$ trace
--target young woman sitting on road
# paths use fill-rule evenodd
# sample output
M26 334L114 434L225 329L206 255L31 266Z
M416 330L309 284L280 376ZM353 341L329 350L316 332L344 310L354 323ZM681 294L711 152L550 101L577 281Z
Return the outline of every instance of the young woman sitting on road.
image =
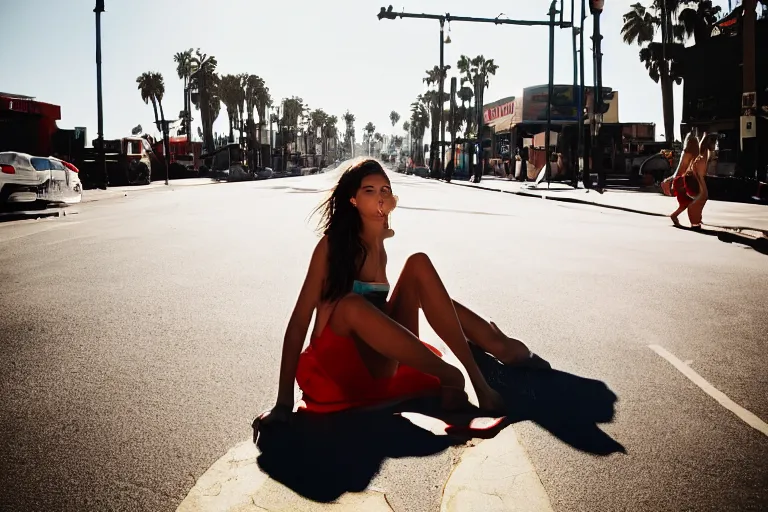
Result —
M307 410L327 412L386 404L424 395L440 395L443 408L458 409L468 405L464 377L460 370L443 360L438 351L419 340L419 308L423 310L432 327L466 369L483 410L497 412L503 409L503 399L486 382L471 354L469 343L474 343L506 364L528 363L533 355L523 343L507 336L494 324L488 322L451 298L428 256L420 252L409 257L389 299L389 283L386 270L387 261L384 240L395 233L389 228L389 215L396 205L389 178L376 160L363 160L343 172L329 199L321 205L323 236L314 250L306 277L285 333L277 401L273 409L261 418L262 424L287 420L294 406L294 380L299 383ZM315 321L309 346L302 352L307 331L314 312Z

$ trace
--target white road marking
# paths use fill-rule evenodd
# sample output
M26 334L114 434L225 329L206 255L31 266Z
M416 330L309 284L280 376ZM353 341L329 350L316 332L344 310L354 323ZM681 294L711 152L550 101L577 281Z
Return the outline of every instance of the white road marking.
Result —
M669 362L690 380L724 407L733 413L743 421L768 437L768 424L751 412L733 401L726 395L714 387L684 362L679 359L659 345L649 345L649 348L658 354Z
M257 461L260 452L250 439L236 445L217 461L200 477L179 506L177 512L246 512L289 510L300 512L328 510L354 512L392 512L383 491L372 487L358 493L346 493L331 503L317 503L301 496L271 478L259 468Z
M494 438L482 441L479 445L468 449L463 453L459 462L453 470L445 486L440 512L480 511L489 512L552 512L552 507L548 496L533 465L519 441L513 428L509 426Z

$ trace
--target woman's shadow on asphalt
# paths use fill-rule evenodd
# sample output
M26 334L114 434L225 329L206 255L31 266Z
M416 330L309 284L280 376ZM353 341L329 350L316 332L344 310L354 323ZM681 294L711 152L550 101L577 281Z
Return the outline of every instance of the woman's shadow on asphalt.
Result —
M492 357L473 347L478 364L488 380L504 397L509 410L508 421L486 435L437 435L416 425L399 413L415 412L441 419L452 425L466 425L473 419L471 414L449 417L439 412L434 401L428 400L413 401L395 408L374 411L317 415L296 413L292 424L260 428L258 435L258 466L272 478L308 499L320 502L331 502L347 492L359 492L366 489L386 458L416 457L434 455L454 445L463 444L470 437L491 437L511 423L528 420L536 423L564 442L581 451L603 456L618 452L625 453L624 447L601 430L597 424L612 422L617 396L602 382L555 370L542 370L505 367Z

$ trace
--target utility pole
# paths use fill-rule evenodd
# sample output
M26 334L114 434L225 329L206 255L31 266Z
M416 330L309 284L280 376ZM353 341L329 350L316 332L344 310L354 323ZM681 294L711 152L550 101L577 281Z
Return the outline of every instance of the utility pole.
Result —
M450 182L453 174L457 165L455 153L456 123L456 102L455 100L457 92L457 77L451 77L450 94L450 112L449 117L451 125L450 127L451 131L451 160L453 164L451 171L446 173L445 178L446 182Z
M545 173L548 189L550 185L551 173L551 157L552 153L551 134L551 107L554 94L554 52L555 30L556 0L552 0L550 5L549 16L550 20L549 29L549 63L548 86L548 99L546 109L545 147L546 160L545 167Z
M584 25L586 18L586 0L581 0L581 18L579 38L580 80L579 102L582 111L579 115L579 162L581 173L582 183L586 189L591 188L591 182L589 160L586 155L587 155L584 133L584 126L583 113L584 107L583 102L586 98L585 77L584 29Z
M98 121L97 140L98 150L97 166L99 177L99 188L106 189L108 180L106 166L103 127L103 109L102 86L102 66L101 43L101 13L105 11L104 4L104 0L96 0L96 4L93 12L95 13L96 38L96 57L97 79L97 111Z
M600 142L599 133L602 122L602 115L601 110L603 102L602 87L602 61L601 44L602 36L600 32L600 17L603 8L604 0L590 0L590 9L593 15L593 49L595 77L593 100L592 137L592 164L598 175L597 191L602 192L606 184L606 178L603 163L602 147Z
M742 159L744 169L748 172L748 176L760 180L765 178L760 163L759 146L757 136L757 109L759 105L756 82L756 43L755 32L757 0L745 0L742 2L743 8L742 39L743 64L742 119L742 131L740 135L743 154ZM748 99L753 98L754 103Z
M444 85L446 70L444 64L444 25L445 19L440 19L440 69L439 80L438 101L440 116L440 147L438 153L438 178L443 178L445 166L443 161L445 150L445 124L443 103L444 89Z

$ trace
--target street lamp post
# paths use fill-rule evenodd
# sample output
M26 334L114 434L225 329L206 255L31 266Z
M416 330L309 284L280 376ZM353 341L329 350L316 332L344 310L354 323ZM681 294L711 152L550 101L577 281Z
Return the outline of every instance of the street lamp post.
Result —
M98 157L98 171L100 178L99 188L106 189L108 180L107 176L105 154L103 128L103 110L102 87L102 68L101 45L101 13L105 11L104 4L104 0L96 0L96 4L94 9L95 17L96 39L96 58L97 80L97 105L98 127L97 131Z

